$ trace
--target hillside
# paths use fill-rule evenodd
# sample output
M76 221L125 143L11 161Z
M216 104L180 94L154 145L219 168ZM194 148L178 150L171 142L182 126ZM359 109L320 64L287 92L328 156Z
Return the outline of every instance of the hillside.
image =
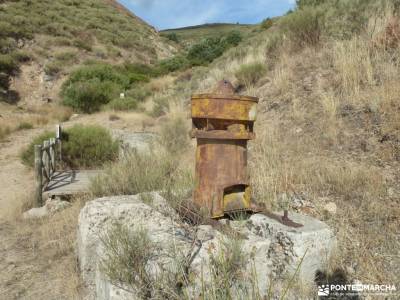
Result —
M6 1L0 5L0 66L3 78L1 86L3 90L2 97L10 96L12 101L12 93L7 94L3 92L8 89L6 75L17 78L26 76L24 67L18 68L22 65L34 65L35 72L39 75L47 75L45 82L68 73L71 68L91 59L117 63L121 61L153 62L160 58L169 56L173 48L165 43L153 28L114 1L94 1L90 0L78 1L59 0L60 1ZM25 100L23 91L19 90L18 81L11 88L15 88L18 93L22 92L21 99Z
M164 91L163 96L172 99L182 99L181 107L187 111L191 93L210 91L220 79L229 79L242 94L259 97L259 114L256 124L257 138L252 146L251 156L252 176L254 197L276 208L289 204L294 209L326 221L337 233L339 243L337 253L330 266L330 276L341 269L350 281L356 279L362 282L388 282L400 284L396 272L400 267L398 256L398 241L400 188L400 117L399 81L400 41L400 12L398 2L394 1L324 1L298 0L299 8L292 13L282 17L268 30L257 33L237 47L230 50L206 68L197 68L178 78L175 88L170 87L168 97Z
M236 31L241 33L243 37L246 37L257 31L258 25L233 24L227 23L215 23L211 24L206 24L173 29L169 29L160 31L161 35L168 37L171 37L171 35L176 35L179 42L186 46L189 46L201 40L209 38L217 38L228 34L233 31Z
M1 1L0 6L0 104L3 117L0 121L0 136L18 126L15 121L16 115L21 108L33 114L33 123L37 123L37 119L41 119L42 105L47 112L43 113L48 116L49 102L59 102L59 94L60 88L67 75L78 66L89 61L105 62L115 64L126 62L153 63L160 59L170 56L175 50L167 40L160 37L154 28L144 22L115 1L96 1L92 0L76 1L68 0L46 1L24 1ZM16 110L15 104L20 108Z

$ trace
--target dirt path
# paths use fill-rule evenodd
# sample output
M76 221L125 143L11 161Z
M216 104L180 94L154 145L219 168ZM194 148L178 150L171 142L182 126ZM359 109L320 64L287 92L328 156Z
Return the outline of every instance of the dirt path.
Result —
M71 208L51 219L26 221L21 219L21 212L27 208L23 205L33 197L34 183L33 172L21 163L19 156L21 152L31 141L34 137L51 127L17 132L8 137L7 141L0 143L0 299L71 299L76 298L75 292L79 279L76 275L73 251L77 206Z
M0 222L6 218L13 214L13 210L17 209L30 197L33 190L34 183L33 172L21 163L19 156L21 152L31 141L33 138L45 129L33 129L35 130L19 131L9 136L5 142L0 143Z

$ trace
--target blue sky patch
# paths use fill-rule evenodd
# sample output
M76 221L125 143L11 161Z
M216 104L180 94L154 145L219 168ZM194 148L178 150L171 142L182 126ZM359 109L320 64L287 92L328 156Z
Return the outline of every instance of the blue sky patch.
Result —
M119 0L119 2L125 6L138 16L158 29L176 28L207 23L228 23L253 24L260 23L264 18L279 16L285 14L289 9L293 9L295 5L295 0L250 0L246 1L240 0Z

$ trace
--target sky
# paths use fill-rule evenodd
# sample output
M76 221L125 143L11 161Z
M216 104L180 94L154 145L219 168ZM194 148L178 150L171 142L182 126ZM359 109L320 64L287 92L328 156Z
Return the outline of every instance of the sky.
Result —
M295 0L117 0L122 4L148 23L160 30L171 28L176 28L207 23L230 23L253 24L261 22L264 18L282 15L295 6Z

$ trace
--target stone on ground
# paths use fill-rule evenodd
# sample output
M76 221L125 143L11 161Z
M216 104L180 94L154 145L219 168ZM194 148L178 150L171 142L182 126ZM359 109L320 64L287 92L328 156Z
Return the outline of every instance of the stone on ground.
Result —
M331 215L335 215L337 211L337 206L334 202L330 202L326 204L323 208L324 212L325 212Z
M136 151L142 153L150 152L150 148L156 139L157 135L155 133L143 132L136 132L138 133L128 131L120 130L113 130L112 135L121 142L120 153L122 157L131 151Z
M23 213L23 218L26 219L34 219L46 217L62 210L63 210L71 205L68 201L63 201L59 199L49 199L43 207L35 208L33 208Z
M131 228L144 228L148 230L150 238L159 246L157 258L152 263L152 268L159 271L161 265L164 270L173 270L174 260L178 253L190 258L189 273L190 283L183 291L193 299L201 296L204 286L209 287L213 285L211 273L213 259L219 255L225 241L232 240L232 232L236 232L235 239L241 239L244 260L243 273L256 277L257 285L251 284L251 280L245 281L247 291L256 288L262 297L268 294L270 285L283 287L298 269L297 275L304 284L312 284L317 270L323 270L335 244L335 238L331 229L324 223L310 217L294 213L289 216L296 222L304 224L302 228L291 228L260 214L256 214L245 220L225 222L227 225L217 226L203 225L195 227L181 224L177 215L168 205L166 200L156 193L151 193L152 203L149 203L148 198L140 195L130 196L107 197L88 202L80 213L78 231L78 251L80 268L84 282L89 291L89 299L136 299L135 291L127 291L127 287L121 288L113 285L101 271L99 267L99 261L102 257L104 249L100 238L116 221ZM170 253L172 248L176 253Z

